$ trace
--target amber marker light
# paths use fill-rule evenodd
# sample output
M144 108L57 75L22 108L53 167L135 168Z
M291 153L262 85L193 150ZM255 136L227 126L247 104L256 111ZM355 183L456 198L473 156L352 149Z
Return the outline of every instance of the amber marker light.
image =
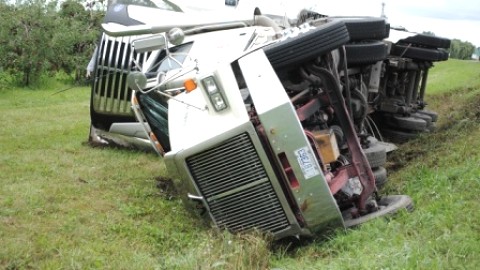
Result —
M137 96L133 96L132 99L133 106L134 104L135 106L138 105L138 101L136 97Z
M192 79L188 79L184 81L184 87L187 93L189 93L197 88L197 86L196 82Z

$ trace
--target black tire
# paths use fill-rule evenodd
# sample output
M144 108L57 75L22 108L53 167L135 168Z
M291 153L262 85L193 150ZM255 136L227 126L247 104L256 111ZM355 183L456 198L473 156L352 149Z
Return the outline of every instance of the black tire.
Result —
M408 132L397 130L390 129L386 128L382 128L384 129L381 129L381 133L384 138L387 138L390 142L397 143L404 143L410 140L417 138L420 133L416 132Z
M387 30L388 28L385 19L376 17L329 17L335 20L339 20L344 21L349 33L351 41L372 40L381 40L389 36Z
M344 215L344 223L346 227L350 227L357 226L373 219L384 216L389 216L394 214L398 212L403 209L409 211L413 211L413 203L412 199L408 196L404 195L389 195L381 198L378 202L379 209L376 211L357 218L352 218L349 214Z
M390 34L390 30L391 28L390 23L387 22L386 25L386 37L384 38L388 38Z
M447 49L450 48L451 42L451 40L446 38L439 37L422 34L417 34L417 35L409 37L406 38L399 41L399 43L412 44L423 46L431 48L443 48Z
M345 44L349 41L348 32L343 21L331 21L312 30L287 39L271 45L264 48L267 57L275 69L283 68L292 65L297 65L312 60Z
M425 121L427 125L427 128L431 125L433 121L432 122L432 118L428 115L425 114L421 114L417 112L416 113L412 113L411 116L415 118L421 119Z
M440 60L437 61L445 61L449 59L449 54L447 50L446 52L446 49L439 48L438 50L440 55Z
M388 179L387 176L387 170L384 168L386 167L379 167L372 170L372 171L375 178L375 182L377 189L381 189L386 183Z
M417 111L418 114L422 114L430 116L430 117L432 121L433 122L437 122L438 118L438 114L436 112L424 109L422 110Z
M387 157L386 149L383 145L379 144L377 140L373 137L370 137L367 139L370 145L366 148L361 149L364 153L369 163L371 168L374 168L379 167L385 165Z
M428 123L424 120L419 118L411 117L413 116L407 117L395 115L390 118L389 125L393 127L402 129L406 130L417 131L424 131L428 128Z
M382 61L386 59L388 55L388 45L380 41L368 41L370 42L352 43L345 45L347 60L347 66L363 65L367 65L374 64L379 61Z
M398 56L404 58L410 58L415 60L428 61L444 61L448 59L448 54L444 50L436 49L415 47L413 46L394 44L390 52L391 55Z
M426 114L422 114L418 112L415 113L411 114L411 116L417 118L425 120L427 124L427 130L431 132L435 131L436 129L435 121L434 123L431 116Z

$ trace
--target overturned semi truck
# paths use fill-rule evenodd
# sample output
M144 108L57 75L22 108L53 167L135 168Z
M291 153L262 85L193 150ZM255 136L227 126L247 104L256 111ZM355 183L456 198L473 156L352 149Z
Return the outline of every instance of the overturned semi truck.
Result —
M123 5L117 8L124 15L117 17L107 15L97 57L96 74L92 89L92 122L111 127L115 124L141 135L131 136L149 143L163 157L168 170L187 207L219 228L235 232L243 232L255 229L273 234L276 239L291 236L313 236L334 228L355 226L374 218L414 207L412 200L406 195L381 196L379 189L386 181L385 162L389 144L383 144L375 133L381 131L373 121L380 117L373 113L382 112L420 119L415 114L429 115L412 95L424 91L422 75L429 68L414 61L390 54L393 44L387 41L390 28L383 18L328 17L313 13L304 13L300 19L289 21L277 16L264 15L257 9L246 18L204 16L135 5ZM404 93L408 99L403 101L410 110L389 110L385 104L396 95L385 95L384 91L391 89L389 72L397 72L394 61L415 62L404 72L414 80ZM130 22L149 13L160 14L153 24ZM109 108L125 110L123 117L107 121ZM93 125L90 137L105 141L101 129ZM438 61L446 59L441 49L434 48L440 52Z

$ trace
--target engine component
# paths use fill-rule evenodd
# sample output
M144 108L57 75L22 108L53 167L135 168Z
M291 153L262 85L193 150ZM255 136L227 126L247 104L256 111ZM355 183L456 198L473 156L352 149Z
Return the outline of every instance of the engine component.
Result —
M339 158L340 154L340 153L335 135L332 130L322 130L320 131L316 131L312 132L316 141L320 147L320 153L324 162L326 163L330 163L335 161Z

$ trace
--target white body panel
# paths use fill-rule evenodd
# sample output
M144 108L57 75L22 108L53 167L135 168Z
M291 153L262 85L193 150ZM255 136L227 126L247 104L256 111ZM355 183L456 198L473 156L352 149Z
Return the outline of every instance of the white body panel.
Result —
M250 27L195 35L194 44L189 53L188 62L183 65L196 65L198 69L197 74L191 73L171 83L167 84L167 88L174 88L179 86L183 80L195 76L198 85L197 89L189 93L182 93L169 100L169 114L171 118L182 119L182 121L169 121L170 140L172 151L179 150L223 133L250 120L245 109L245 105L232 70L230 63L245 54L251 49L264 45L274 33L271 28L259 27ZM217 112L212 107L201 83L201 79L213 75L228 105L227 109ZM203 111L197 108L206 108ZM191 134L193 129L195 133Z
M231 9L226 9L221 12L215 11L208 11L196 12L188 8L185 13L148 8L148 7L130 5L128 8L128 13L131 18L138 21L143 22L147 25L157 26L165 26L166 28L181 27L179 28L190 27L197 25L214 24L220 23L253 20L253 9L249 12L241 12Z
M222 111L217 112L208 104L206 95L200 84L197 89L190 93L182 93L175 98L189 104L202 108L209 107L203 111L172 99L169 100L169 115L170 119L179 119L179 121L169 121L170 140L172 152L189 147L228 131L233 128L249 121L248 115L235 79L229 65L226 64L214 73L207 73L206 75L214 74L218 85L223 89L229 89L229 91L223 93L228 103L228 108Z

